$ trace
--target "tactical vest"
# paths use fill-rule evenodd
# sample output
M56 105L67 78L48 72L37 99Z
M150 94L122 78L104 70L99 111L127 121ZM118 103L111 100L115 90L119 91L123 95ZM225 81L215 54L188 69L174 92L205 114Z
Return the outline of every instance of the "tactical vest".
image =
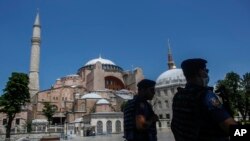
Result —
M192 87L188 88L178 88L178 92L176 94L173 99L173 118L171 124L171 128L176 140L177 141L215 141L220 138L225 138L225 136L224 132L220 129L219 125L214 122L210 116L203 103L203 101L207 91L207 89L199 87L190 88Z
M137 102L136 98L134 98L132 99L127 101L126 105L125 105L123 113L124 113L124 138L129 141L134 139L135 135L133 134L135 134L136 124L135 118L136 100Z

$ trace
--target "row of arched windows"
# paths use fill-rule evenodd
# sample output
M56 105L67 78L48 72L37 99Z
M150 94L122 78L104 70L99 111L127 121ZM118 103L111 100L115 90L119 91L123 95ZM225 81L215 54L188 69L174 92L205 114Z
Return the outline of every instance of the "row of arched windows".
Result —
M102 121L98 121L97 124L97 134L103 134L104 133L103 130L104 132L103 128L104 130L103 123ZM109 134L113 132L112 125L112 121L108 120L106 123L106 128L107 134ZM121 121L117 120L115 123L115 131L116 133L120 133L121 131Z
M105 70L110 70L123 71L123 69L117 66L113 65L102 64L102 68Z
M159 109L165 108L169 108L169 101L167 100L164 101L165 103L165 107L163 107L163 105L164 103L163 103L160 101L159 100L157 104Z

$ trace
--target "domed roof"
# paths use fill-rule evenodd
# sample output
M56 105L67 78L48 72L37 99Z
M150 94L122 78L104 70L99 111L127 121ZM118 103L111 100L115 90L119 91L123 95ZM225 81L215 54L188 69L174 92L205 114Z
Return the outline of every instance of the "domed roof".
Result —
M31 121L33 122L31 123L36 124L47 123L49 122L45 119L35 119Z
M64 77L79 77L79 75L75 74L71 74L66 76Z
M115 64L115 63L110 60L101 58L101 55L99 58L93 59L89 61L85 64L85 66L92 65L96 64L98 61L102 64L116 65Z
M95 93L89 93L84 95L80 98L83 99L101 99L103 98L99 95Z
M110 104L110 102L105 99L102 99L98 100L96 104L98 105L105 104Z
M122 89L118 91L116 92L118 93L129 93L130 91L126 89Z
M156 87L166 86L170 85L181 84L185 84L186 82L185 76L184 75L182 69L180 69L174 68L176 69L171 69L164 72L157 78L156 83Z

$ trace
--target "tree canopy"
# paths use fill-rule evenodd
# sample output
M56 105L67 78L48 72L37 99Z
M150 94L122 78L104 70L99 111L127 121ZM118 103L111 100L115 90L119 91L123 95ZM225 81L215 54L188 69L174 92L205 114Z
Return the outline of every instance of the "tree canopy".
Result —
M43 104L44 106L42 110L42 111L44 115L47 119L49 122L49 124L51 120L52 122L53 116L56 112L57 110L54 105L53 105L49 102L44 102Z
M5 89L3 90L3 94L0 98L0 112L5 113L7 116L6 136L6 138L10 138L11 124L16 114L21 112L22 111L22 107L27 103L30 102L30 97L28 85L29 83L29 78L27 74L23 73L13 72L9 78L9 80L6 85Z
M229 102L230 109L233 111L233 115L240 113L240 114L245 122L247 115L249 116L250 114L250 98L249 100L250 92L250 73L245 73L242 77L236 73L234 72L228 72L225 77L224 80L219 80L216 87L219 89L223 87L225 88L225 92L226 96L225 98L227 98Z

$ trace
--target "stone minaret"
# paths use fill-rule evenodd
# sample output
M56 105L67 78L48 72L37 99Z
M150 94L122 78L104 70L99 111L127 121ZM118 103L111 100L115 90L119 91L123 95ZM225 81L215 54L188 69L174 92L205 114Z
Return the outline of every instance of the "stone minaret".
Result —
M39 93L39 70L40 56L40 52L41 34L41 28L39 16L39 13L37 13L34 25L33 26L33 33L31 41L32 44L31 51L30 65L29 80L30 80L29 85L30 97L32 98L38 91Z
M172 54L170 45L170 41L168 38L168 68L169 70L172 69L176 68L175 63L174 63Z

